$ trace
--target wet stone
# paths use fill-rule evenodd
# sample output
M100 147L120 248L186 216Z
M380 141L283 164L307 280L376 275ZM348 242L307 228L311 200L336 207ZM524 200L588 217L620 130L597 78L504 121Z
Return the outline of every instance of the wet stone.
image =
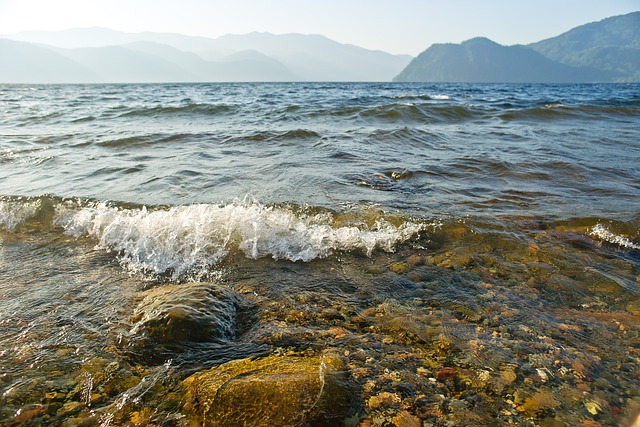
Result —
M419 266L424 264L426 259L422 256L414 254L409 256L406 261L409 265L414 266Z
M640 299L636 299L626 305L626 311L636 316L640 316Z
M402 261L393 264L389 266L389 269L393 272L398 274L402 274L407 272L411 269L411 265L409 263Z
M291 425L339 425L347 416L349 398L350 394L343 363L340 357L333 353L327 353L316 357L270 356L255 360L245 359L226 363L208 370L197 373L184 380L185 398L184 412L203 426L234 426L243 425L260 426Z
M246 319L242 318L243 309L240 298L230 291L209 283L188 284L163 286L150 290L136 308L132 317L133 326L129 333L129 345L134 355L140 357L147 363L163 363L167 358L179 354L187 347L203 343L222 343L235 339L238 334L239 325L246 323Z
M65 416L74 413L78 412L85 406L83 403L75 401L65 403L57 412L57 416Z
M393 425L397 427L419 427L422 425L419 418L412 415L406 411L400 411L392 420Z

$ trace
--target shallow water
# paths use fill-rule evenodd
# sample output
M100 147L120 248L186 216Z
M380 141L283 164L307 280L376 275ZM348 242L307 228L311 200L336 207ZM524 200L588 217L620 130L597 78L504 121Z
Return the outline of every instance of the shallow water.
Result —
M349 395L342 418L345 425L633 425L640 410L640 184L640 87L636 85L441 85L283 84L0 86L0 425L188 425L199 418L189 405L183 380L193 373L242 358L284 355L311 358L331 352L340 356Z

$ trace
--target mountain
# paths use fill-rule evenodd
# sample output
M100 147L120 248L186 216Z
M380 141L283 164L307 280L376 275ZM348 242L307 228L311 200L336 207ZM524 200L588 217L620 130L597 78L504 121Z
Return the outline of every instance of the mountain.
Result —
M577 27L561 35L526 46L503 46L484 38L475 38L459 44L434 44L418 56L400 73L395 77L394 81L456 82L557 83L640 81L640 11Z
M529 47L555 61L572 66L589 67L618 74L617 80L624 81L640 81L640 12L634 12L624 15L611 17L600 21L580 26L558 36L531 44Z
M2 36L9 39L38 44L43 44L68 49L88 47L103 47L128 44L136 42L148 42L167 45L183 51L192 52L204 51L211 47L212 39L208 38L170 33L142 32L138 33L124 32L98 27L91 27L87 28L76 28L59 31L30 31Z
M393 55L385 52L365 49L352 45L339 43L320 35L285 34L281 35L254 32L249 34L241 35L226 35L215 39L211 51L216 52L234 52L252 49L278 60L295 74L301 76L304 80L319 81L389 81L413 59L408 55Z
M167 82L196 80L195 75L176 63L157 55L137 51L121 46L96 47L95 48L57 49L56 51L89 69L95 75L100 77L95 81L108 83L131 82Z
M136 42L123 46L129 49L146 54L155 55L179 65L189 77L189 81L195 82L218 81L296 81L301 79L280 62L256 51L250 50L238 52L228 55L219 55L217 61L209 61L194 53L182 51L166 45L149 42Z
M522 46L503 46L485 38L475 38L459 44L435 44L419 55L396 77L393 81L412 82L426 81L433 82L485 82L518 83L589 82L612 78L611 74L596 70L581 69L558 63L529 48Z
M136 42L118 46L92 47L66 49L4 39L0 39L0 83L115 83L138 82L142 83L161 82L205 82L226 81L230 82L273 81L292 81L300 79L278 61L255 52L241 52L227 56L218 61L207 61L195 54L181 51L170 46L149 42Z
M82 64L97 73L105 81L164 81L216 81L388 81L405 67L412 58L407 55L396 55L339 43L319 35L253 33L244 35L228 35L213 39L166 33L129 33L100 28L83 28L56 32L25 32L4 37L46 47L56 47L55 52ZM130 55L137 51L138 59ZM145 75L145 69L149 68L150 75Z
M0 39L0 77L0 82L7 83L22 83L26 82L33 83L85 83L97 81L99 77L93 71L70 58L47 48L19 41Z

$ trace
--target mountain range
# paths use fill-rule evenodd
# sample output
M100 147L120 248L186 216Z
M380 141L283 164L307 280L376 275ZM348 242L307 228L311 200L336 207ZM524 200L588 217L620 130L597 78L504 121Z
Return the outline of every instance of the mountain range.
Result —
M319 35L252 33L244 35L227 35L214 39L166 33L128 33L99 28L84 28L55 32L26 32L0 38L0 82L17 83L170 82L232 81L389 81L409 63L412 57L408 55L396 55L339 43Z
M558 36L528 45L503 46L485 38L475 38L459 44L434 44L415 58L394 80L402 82L475 82L552 83L613 82L640 82L640 11L608 18L601 21L580 26Z
M640 82L640 11L577 27L558 36L527 45L503 46L481 36L458 44L434 44L415 58L338 43L320 35L252 33L243 35L226 35L214 39L177 34L148 32L130 33L101 28L84 28L55 32L35 31L3 36L0 40L0 83L75 83L265 81L384 81L415 82L510 82L527 83L602 82Z

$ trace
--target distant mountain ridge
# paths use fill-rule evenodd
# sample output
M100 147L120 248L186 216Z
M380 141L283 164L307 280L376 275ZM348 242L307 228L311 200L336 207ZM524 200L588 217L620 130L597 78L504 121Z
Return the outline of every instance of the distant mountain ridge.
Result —
M608 18L601 21L580 26L558 36L529 45L502 46L485 38L475 38L459 44L434 44L413 60L394 80L402 82L491 82L514 83L571 83L594 82L640 82L640 11Z
M212 39L167 33L127 33L101 28L86 28L54 32L30 32L7 36L12 39L0 39L0 82L12 83L73 82L189 82L216 81L388 81L405 67L412 58L407 55L396 55L339 43L319 35L252 33L244 35L230 35Z
M55 32L34 31L0 37L0 83L78 83L262 81L386 81L413 82L485 82L532 83L640 82L640 11L579 26L558 36L527 45L503 46L485 38L479 37L457 44L434 44L415 58L339 43L319 35L253 33L212 38L153 32L130 33L101 28L81 28Z
M396 81L464 82L534 83L570 82L575 83L609 79L609 74L595 70L584 70L558 63L529 48L522 46L503 46L485 38L475 38L459 44L435 44L420 55L396 77Z
M558 36L528 45L529 47L553 60L565 64L578 67L589 67L613 73L618 81L640 81L640 12L634 12L629 14L607 18L598 22L586 24L575 28Z

